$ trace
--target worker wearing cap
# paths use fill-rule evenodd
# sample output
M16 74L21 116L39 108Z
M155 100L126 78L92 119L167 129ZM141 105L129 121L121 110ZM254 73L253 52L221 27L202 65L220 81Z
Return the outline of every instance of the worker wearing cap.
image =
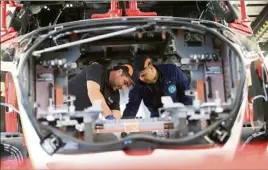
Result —
M121 116L119 101L120 101L119 90L133 85L133 82L131 78L133 75L133 69L131 65L127 64L118 65L113 67L114 68L107 69L98 63L94 62L81 71L81 72L71 79L69 80L68 84L68 88L69 94L74 95L77 99L73 102L77 110L83 110L93 105L91 101L97 100L101 100L101 106L103 110L105 119L111 119L120 118Z
M135 60L133 65L136 75L138 79L135 84L135 85L129 94L129 101L123 113L122 118L135 118L142 99L145 105L151 113L151 117L159 117L158 109L162 107L163 105L161 101L161 96L170 96L173 100L173 102L180 102L186 105L192 104L192 100L191 97L185 95L185 90L190 89L189 82L186 76L176 65L172 64L166 64L154 65L151 59L146 56L138 56Z

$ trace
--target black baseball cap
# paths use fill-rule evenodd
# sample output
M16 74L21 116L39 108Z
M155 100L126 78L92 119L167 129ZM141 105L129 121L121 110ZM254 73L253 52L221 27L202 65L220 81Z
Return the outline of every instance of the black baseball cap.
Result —
M145 55L141 55L143 56L138 56L134 59L133 66L134 69L136 73L137 74L145 69L151 64L152 64L152 60L147 56Z

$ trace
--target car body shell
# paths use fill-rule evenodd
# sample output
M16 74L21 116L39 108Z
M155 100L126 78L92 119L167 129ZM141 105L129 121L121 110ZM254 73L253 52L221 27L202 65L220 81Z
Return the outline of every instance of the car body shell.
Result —
M185 148L163 149L156 149L150 154L137 151L137 154L129 154L123 151L117 151L97 153L69 154L59 154L57 153L50 155L44 150L40 144L41 140L32 124L24 105L23 106L22 89L19 83L19 78L20 76L17 63L11 60L8 67L2 70L10 72L13 78L18 104L18 108L20 112L20 117L25 141L28 151L31 164L34 169L113 169L144 169L142 168L151 169L175 169L188 166L193 165L193 161L196 166L200 166L201 163L209 159L217 161L230 161L234 159L237 153L237 151L240 145L240 138L243 128L243 124L246 117L248 118L247 83L242 87L244 92L240 108L234 124L231 130L231 136L225 144L221 146L206 148ZM243 51L239 45L234 44L235 48L245 57L243 62L248 64L259 58L259 54L253 52L251 53ZM164 17L167 21L173 17ZM123 22L126 18L121 18ZM250 56L256 56L251 59ZM109 20L108 18L103 20Z

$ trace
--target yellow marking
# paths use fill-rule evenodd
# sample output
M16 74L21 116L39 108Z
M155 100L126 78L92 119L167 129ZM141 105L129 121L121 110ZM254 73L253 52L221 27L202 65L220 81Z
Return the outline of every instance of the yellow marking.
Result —
M264 23L257 32L256 35L257 36L261 34L265 28L267 25L268 27L268 20L264 22ZM268 31L268 30L266 31L267 33Z
M251 86L252 84L251 74L251 70L249 69L247 69L246 74L247 72L247 76L248 86Z

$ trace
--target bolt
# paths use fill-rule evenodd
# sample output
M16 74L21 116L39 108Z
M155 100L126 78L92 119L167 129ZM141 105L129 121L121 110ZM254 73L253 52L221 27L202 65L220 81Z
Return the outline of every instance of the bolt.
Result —
M55 65L55 61L53 60L50 61L51 66L54 66Z
M122 132L120 136L121 136L121 138L127 137L128 134L126 132Z
M67 59L65 58L63 59L62 60L62 61L64 64L67 63Z
M62 65L63 64L63 60L58 60L58 65Z
M51 97L49 100L49 106L52 106L53 105L53 101Z

